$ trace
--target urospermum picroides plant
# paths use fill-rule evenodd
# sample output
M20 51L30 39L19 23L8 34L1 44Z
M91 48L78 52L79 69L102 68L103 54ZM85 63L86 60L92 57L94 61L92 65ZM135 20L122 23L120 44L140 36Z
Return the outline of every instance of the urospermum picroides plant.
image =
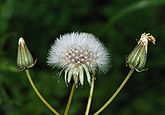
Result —
M64 77L67 87L73 78L73 82L71 91L67 105L65 110L64 115L68 115L75 87L78 87L79 84L82 85L84 84L84 77L87 77L87 80L89 84L90 90L88 101L86 108L85 115L89 115L89 113L91 105L93 95L95 78L97 77L96 73L97 71L101 71L105 73L108 69L108 67L110 60L110 55L107 50L103 45L94 35L87 33L80 33L76 32L76 33L72 32L74 33L70 33L60 36L60 38L56 39L54 44L51 47L48 54L47 60L47 64L51 67L57 67L61 68L60 76L64 76ZM136 46L133 50L128 56L126 60L126 65L129 66L130 70L128 74L117 90L115 92L103 106L97 111L92 115L97 115L101 113L113 100L124 86L134 71L141 72L145 70L144 67L146 62L148 49L148 42L151 42L155 44L155 38L149 33L143 33L140 38ZM40 93L34 84L31 78L31 76L29 72L29 68L32 68L35 64L36 63L27 47L25 42L23 38L20 38L18 42L18 47L17 64L19 68L20 71L25 71L27 75L29 81L32 87L37 95L41 100L54 114L59 115L60 115L60 113L50 105Z

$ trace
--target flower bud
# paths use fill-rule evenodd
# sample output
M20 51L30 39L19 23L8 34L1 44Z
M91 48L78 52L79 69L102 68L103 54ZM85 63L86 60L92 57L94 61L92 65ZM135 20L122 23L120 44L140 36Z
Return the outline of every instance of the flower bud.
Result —
M131 69L134 69L138 72L140 72L144 70L145 69L143 69L146 63L147 55L148 45L148 41L154 42L152 43L155 44L155 38L151 35L149 34L151 33L143 33L141 36L140 41L139 39L138 43L131 53L128 55L126 63Z
M17 64L19 68L20 71L30 68L34 66L36 62L36 59L35 62L30 52L27 47L25 42L23 38L21 37L18 42L18 46L17 59Z

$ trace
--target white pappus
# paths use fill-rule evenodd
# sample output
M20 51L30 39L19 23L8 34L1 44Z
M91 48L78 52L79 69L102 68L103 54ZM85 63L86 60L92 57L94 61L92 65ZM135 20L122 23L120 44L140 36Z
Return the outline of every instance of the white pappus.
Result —
M57 39L56 39L54 44L51 47L48 54L47 61L48 65L52 67L56 67L57 66L61 68L62 68L61 72L64 71L65 80L66 84L70 83L71 79L73 78L75 84L77 85L79 82L80 80L80 84L83 85L84 83L84 76L87 76L87 80L90 85L91 81L91 77L96 73L94 72L98 69L104 72L107 70L109 58L109 54L108 52L103 45L94 35L87 33L82 33L74 32L72 33L68 33L61 36Z

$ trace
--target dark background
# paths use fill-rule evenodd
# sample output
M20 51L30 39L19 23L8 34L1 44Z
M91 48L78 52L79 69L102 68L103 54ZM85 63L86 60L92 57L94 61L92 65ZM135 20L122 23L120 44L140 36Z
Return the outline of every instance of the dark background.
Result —
M95 85L93 101L90 113L92 114L104 104L122 82L129 70L125 65L125 56L129 54L135 46L138 40L143 32L150 32L157 40L155 45L149 43L148 56L146 67L149 70L139 73L135 72L124 88L110 106L109 106L101 113L104 115L165 115L165 77L164 73L165 69L165 55L164 51L165 39L165 0L94 0L0 0L0 115L47 115L51 113L38 98L32 89L24 72L18 72L16 63L17 49L17 44L19 37L23 36L33 56L39 60L31 71L32 77L37 87L50 103L62 113L64 112L68 97L72 86L66 87L63 76L58 77L57 73L61 69L51 69L46 64L46 59L48 52L48 50L56 38L65 33L76 31L92 33L100 39L100 40L111 53L111 62L109 71L105 74L96 74L97 79ZM84 114L86 106L90 88L87 82L85 80L85 85L81 86L76 89L70 111L69 112L70 115L77 115Z

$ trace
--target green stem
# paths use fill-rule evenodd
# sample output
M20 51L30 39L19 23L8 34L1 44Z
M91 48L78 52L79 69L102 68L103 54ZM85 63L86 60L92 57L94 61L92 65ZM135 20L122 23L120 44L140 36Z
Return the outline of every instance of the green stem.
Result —
M89 112L90 108L93 95L94 86L94 82L95 78L93 76L92 78L90 91L90 95L89 96L87 105L85 115L89 115Z
M74 91L75 87L75 84L73 83L72 87L69 98L67 105L65 110L64 115L68 115L68 114L70 107L73 96Z
M121 90L127 82L130 77L134 71L134 69L131 69L126 77L122 83L111 97L98 111L93 114L93 115L97 115L101 113L113 100Z
M61 115L47 102L37 89L32 80L30 75L29 70L26 70L26 73L29 81L33 89L37 95L44 104L56 115Z

